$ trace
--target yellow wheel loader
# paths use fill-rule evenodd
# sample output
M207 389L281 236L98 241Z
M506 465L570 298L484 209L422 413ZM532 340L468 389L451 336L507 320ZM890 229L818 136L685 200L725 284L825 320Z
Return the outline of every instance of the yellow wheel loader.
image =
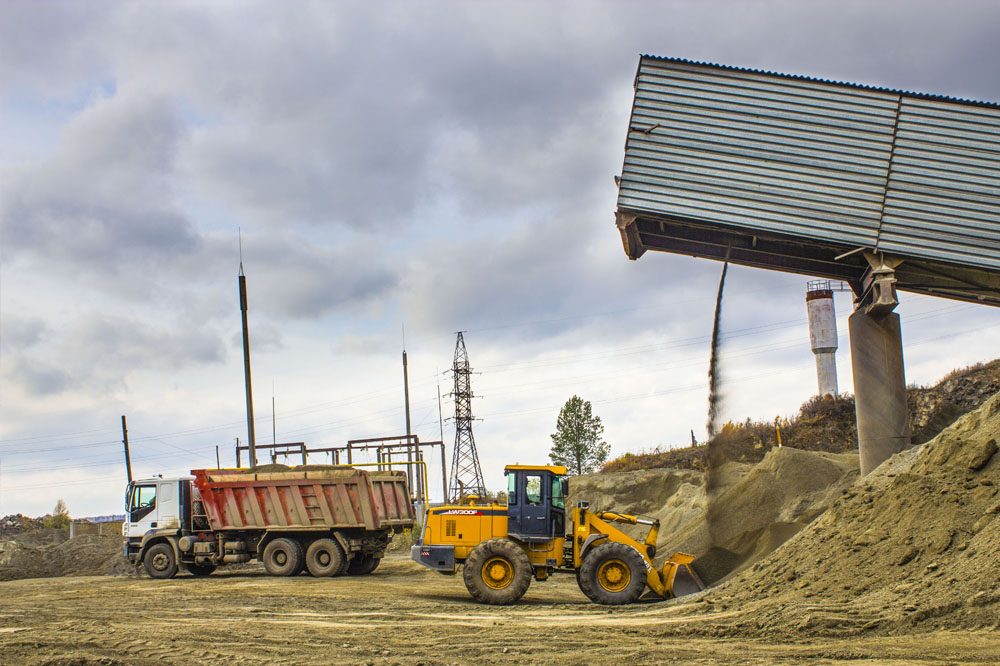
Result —
M606 511L591 512L586 501L571 510L568 525L565 505L569 490L566 467L511 465L504 468L508 481L508 504L442 506L427 509L422 537L411 549L412 560L445 574L456 574L458 565L462 565L463 579L471 595L479 602L500 605L515 603L523 596L533 579L545 580L553 573L574 573L582 592L595 603L618 605L636 602L647 587L665 599L705 588L690 565L694 557L676 552L658 568L653 563L659 520ZM636 541L611 523L642 525L650 528L642 542Z

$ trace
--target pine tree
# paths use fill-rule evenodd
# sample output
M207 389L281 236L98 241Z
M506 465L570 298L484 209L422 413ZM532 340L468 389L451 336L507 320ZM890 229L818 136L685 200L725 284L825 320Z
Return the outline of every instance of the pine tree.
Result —
M568 400L560 411L557 421L556 432L550 435L553 443L549 456L553 463L566 466L571 474L579 475L596 471L607 460L610 450L610 445L602 439L604 428L599 417L593 415L590 403L575 395Z

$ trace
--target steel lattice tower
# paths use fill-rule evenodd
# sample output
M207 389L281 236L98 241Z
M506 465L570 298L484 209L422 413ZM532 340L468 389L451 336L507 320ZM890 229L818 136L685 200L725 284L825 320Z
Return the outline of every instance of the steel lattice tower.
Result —
M456 433L449 489L449 501L456 502L464 495L474 494L484 499L487 495L472 431L472 417L471 401L473 397L470 379L471 371L462 332L458 332L453 365L455 414L454 418Z

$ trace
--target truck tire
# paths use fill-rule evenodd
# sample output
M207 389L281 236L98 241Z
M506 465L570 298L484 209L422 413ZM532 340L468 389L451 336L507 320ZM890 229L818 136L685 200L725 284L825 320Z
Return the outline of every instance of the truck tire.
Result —
M214 572L217 568L215 564L208 563L206 564L190 563L184 564L188 572L195 576L207 576Z
M311 575L318 577L336 576L342 568L346 557L342 548L335 539L323 538L312 542L305 554L305 565Z
M479 602L495 605L507 605L517 602L524 594L530 585L532 574L531 562L523 549L513 542L506 539L490 539L478 545L470 554L464 563L463 578L466 586L472 596Z
M587 597L595 603L610 605L619 605L633 603L642 595L646 585L646 568L644 558L631 546L615 542L608 542L596 547L587 554L580 568L578 580L580 588Z
M304 564L303 548L298 541L288 538L277 538L268 543L264 550L262 559L265 568L270 575L279 576L295 576L301 572Z
M373 555L369 554L357 554L350 562L347 571L347 575L364 575L369 574L376 569L382 558L377 558Z
M148 576L158 579L168 579L174 577L178 571L178 567L173 549L169 543L160 542L150 547L146 552L143 558L143 566Z

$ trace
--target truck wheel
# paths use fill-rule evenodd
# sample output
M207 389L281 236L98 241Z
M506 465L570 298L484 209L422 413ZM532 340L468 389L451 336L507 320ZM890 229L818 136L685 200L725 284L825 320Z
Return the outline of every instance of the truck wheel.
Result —
M178 568L173 549L170 544L161 542L150 547L146 552L143 559L143 565L146 572L151 578L164 579L172 578L177 572Z
M608 605L629 604L639 599L646 587L646 568L644 558L633 548L622 543L611 542L598 545L585 557L579 572L579 587L592 602Z
M188 572L195 576L208 576L217 569L216 565L210 563L206 564L186 563L185 566Z
M347 575L365 575L370 573L376 569L382 559L369 554L357 554L351 561L347 570Z
M337 575L344 563L345 555L341 546L334 539L324 538L315 541L311 544L306 552L305 559L306 567L311 575L318 577L327 577Z
M275 576L294 576L301 572L304 562L303 548L297 540L286 538L277 538L268 543L263 553L263 564L268 573Z
M532 574L532 569L528 556L517 544L505 539L490 539L477 546L470 554L464 563L463 578L469 592L478 602L496 605L506 605L514 603L522 597L530 585Z

